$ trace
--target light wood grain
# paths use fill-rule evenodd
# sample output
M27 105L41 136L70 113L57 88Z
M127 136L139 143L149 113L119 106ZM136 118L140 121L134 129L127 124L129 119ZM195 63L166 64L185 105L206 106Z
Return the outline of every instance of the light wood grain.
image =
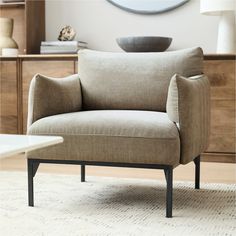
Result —
M205 153L201 154L201 160L205 162L210 162L227 163L235 163L236 159L235 153L219 153L213 152L211 153ZM236 176L236 171L235 173L235 178Z
M78 61L79 60L75 61L75 73L78 73Z
M30 82L35 74L39 73L43 74L47 76L59 78L74 74L74 62L72 61L46 61L48 60L42 61L27 61L27 60L22 62L22 72L23 94L23 133L27 132L26 131L27 117L28 98L29 88Z
M0 61L0 133L4 133L11 134L17 133L17 124L18 126L17 119L18 116L17 111L17 72L16 61L12 61L8 60L10 61Z
M235 60L208 60L210 61L205 61L204 66L204 72L208 77L210 81L211 85L211 99L214 100L235 100Z
M26 27L26 53L34 53L32 54L40 53L40 49L41 41L45 41L45 0L40 0L34 1L30 0L26 0L25 11L26 17L25 21Z
M224 152L226 153L231 152L231 153L235 152L235 100L212 100L211 103L211 129L210 144L207 150L209 152Z
M211 153L212 157L214 152L216 157L218 153L232 154L228 156L233 162L236 159L231 156L235 154L235 88L235 60L208 60L204 62L204 72L208 77L210 81L211 87L211 126L210 141L209 146L206 152Z

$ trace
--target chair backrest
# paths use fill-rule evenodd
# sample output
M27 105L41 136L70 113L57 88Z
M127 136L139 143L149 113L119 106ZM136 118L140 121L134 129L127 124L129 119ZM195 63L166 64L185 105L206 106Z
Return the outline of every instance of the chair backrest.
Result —
M101 52L89 50L80 50L79 55L78 64L81 83L83 109L87 110L112 109L121 109L162 111L166 111L166 106L168 87L172 76L177 73L186 77L202 74L203 70L203 53L201 48L191 48L187 49L160 53L123 53Z

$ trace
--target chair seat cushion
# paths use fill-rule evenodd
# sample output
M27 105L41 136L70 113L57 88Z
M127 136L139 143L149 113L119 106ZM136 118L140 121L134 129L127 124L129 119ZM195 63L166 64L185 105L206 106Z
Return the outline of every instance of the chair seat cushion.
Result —
M160 112L121 110L96 110L92 111L86 111L62 114L47 117L39 120L32 124L28 130L28 134L35 135L59 135L64 137L64 143L43 149L27 153L28 158L68 160L94 161L101 162L114 162L160 164L166 164L175 166L179 164L180 156L180 146L179 133L176 126L168 117L166 113Z

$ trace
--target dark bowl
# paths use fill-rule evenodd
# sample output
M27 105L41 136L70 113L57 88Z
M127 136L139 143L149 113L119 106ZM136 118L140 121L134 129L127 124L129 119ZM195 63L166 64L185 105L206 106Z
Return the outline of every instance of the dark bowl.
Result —
M133 37L121 37L116 39L117 43L120 47L122 49L127 52L162 52L168 49L172 41L172 38L165 37L151 36L135 36Z

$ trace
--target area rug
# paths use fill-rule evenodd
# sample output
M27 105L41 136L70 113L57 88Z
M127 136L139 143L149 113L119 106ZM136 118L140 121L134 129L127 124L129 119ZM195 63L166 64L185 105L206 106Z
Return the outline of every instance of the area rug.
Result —
M91 235L115 235L125 236L146 235L150 236L157 235L235 235L236 231L235 200L236 185L216 184L201 184L201 190L194 190L193 182L174 182L173 218L169 219L165 218L165 182L156 180L130 179L94 177L87 177L85 183L80 183L80 175L62 175L37 173L35 180L35 207L27 207L27 174L22 172L0 172L0 234L6 236L49 236L54 235L58 236Z

